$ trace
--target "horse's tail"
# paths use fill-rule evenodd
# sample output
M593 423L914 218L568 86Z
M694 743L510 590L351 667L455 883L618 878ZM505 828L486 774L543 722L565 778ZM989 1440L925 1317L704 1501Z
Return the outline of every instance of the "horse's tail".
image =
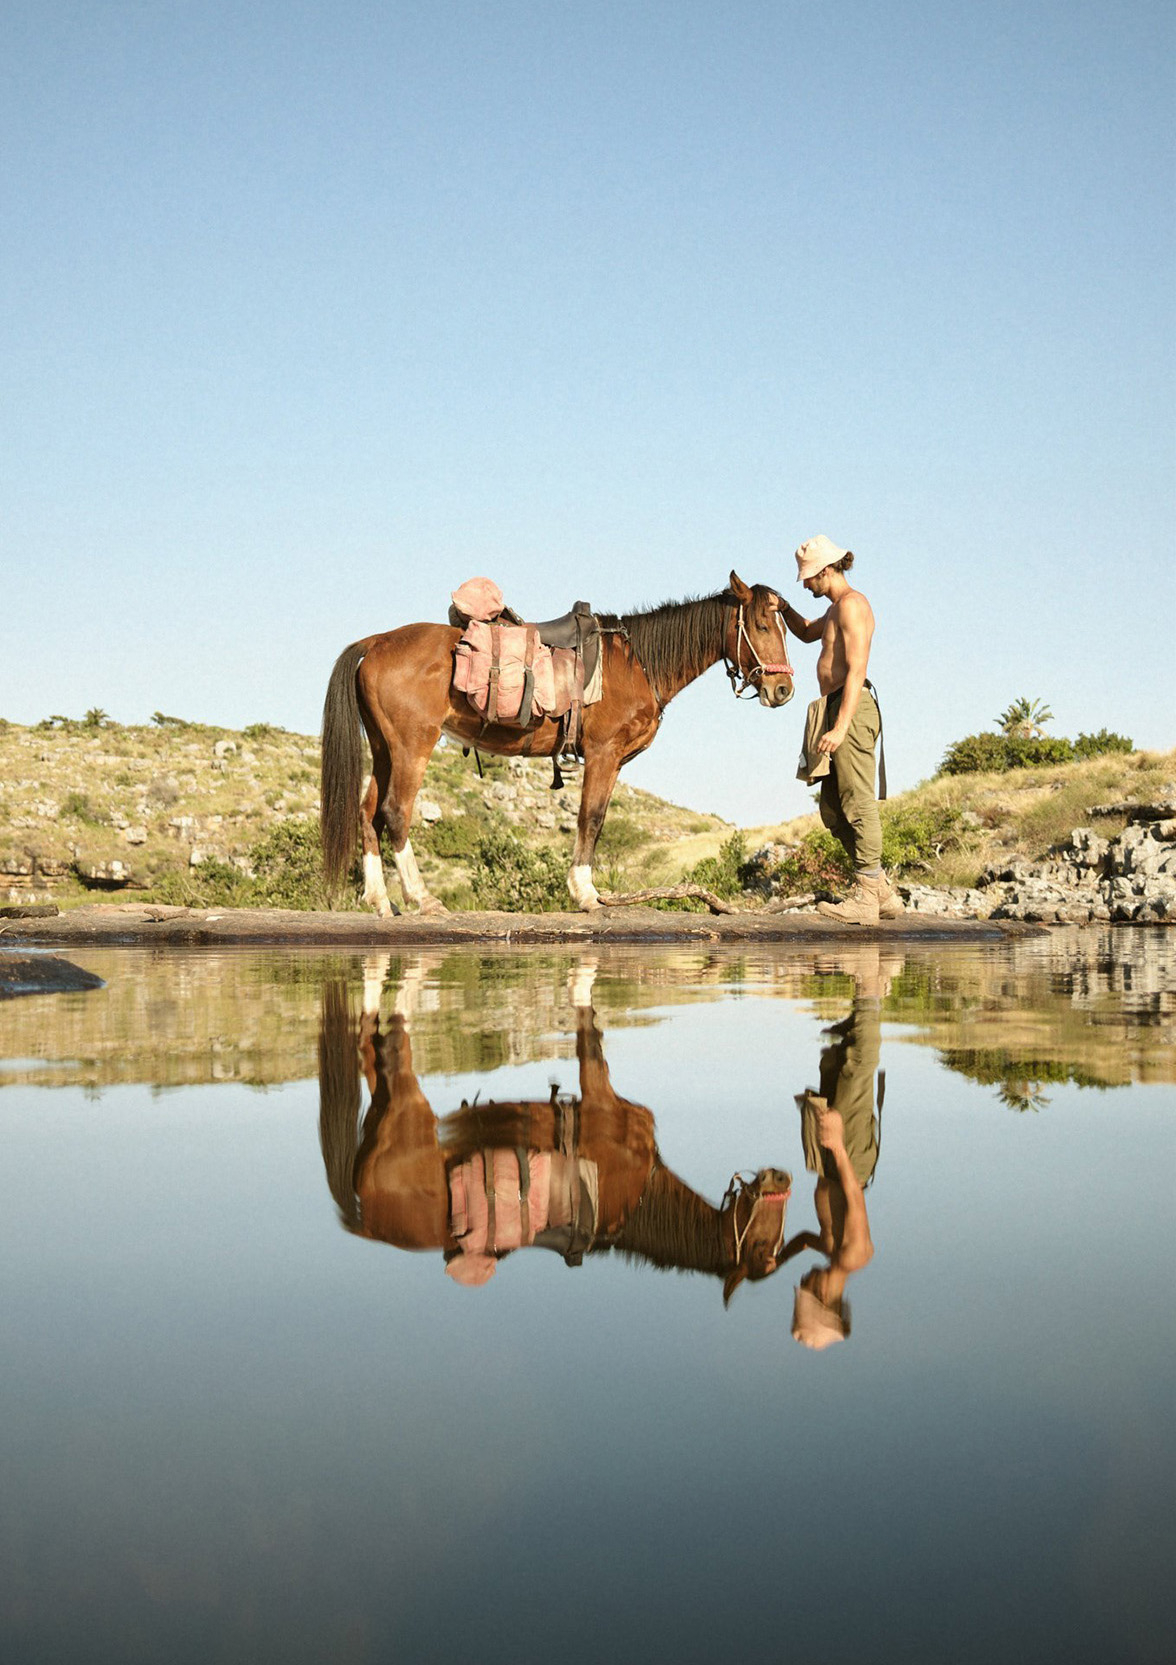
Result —
M360 1212L354 1184L354 1170L359 1141L359 1121L361 1094L356 1027L350 1012L345 981L332 978L323 984L319 1042L319 1075L320 1091L319 1136L328 1186L338 1208L340 1221L351 1231L359 1230Z
M331 673L323 710L321 756L321 835L324 875L328 892L333 896L343 880L354 857L364 765L363 731L360 719L356 678L358 667L374 638L370 637L349 645L339 656Z

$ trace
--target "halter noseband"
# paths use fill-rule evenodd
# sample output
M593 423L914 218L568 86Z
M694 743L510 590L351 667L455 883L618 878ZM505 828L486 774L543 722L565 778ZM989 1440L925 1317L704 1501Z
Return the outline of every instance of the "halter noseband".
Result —
M720 1207L724 1212L729 1200L731 1204L731 1215L735 1249L735 1260L737 1265L742 1262L743 1247L761 1203L774 1200L784 1200L785 1208L782 1212L779 1232L772 1251L772 1258L778 1258L784 1240L787 1199L790 1195L791 1187L783 1191L764 1192L761 1185L756 1190L756 1179L748 1182L738 1170L732 1177ZM738 1204L745 1196L751 1198L751 1206L746 1225L740 1233L738 1221Z
M785 674L794 679L795 673L789 661L784 626L778 609L774 610L775 621L781 640L783 662L766 662L760 658L746 627L744 603L740 602L737 607L737 625L734 658L724 655L725 666L735 697L739 698L749 691L758 695L763 676L767 674ZM741 648L745 642L754 665L745 670L740 662Z

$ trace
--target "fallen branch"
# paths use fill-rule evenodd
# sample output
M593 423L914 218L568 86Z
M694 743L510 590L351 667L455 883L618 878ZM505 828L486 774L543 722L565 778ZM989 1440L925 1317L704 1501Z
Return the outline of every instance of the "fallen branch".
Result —
M811 906L816 900L815 892L785 897L777 897L768 902L760 911L767 913L776 913L806 908Z
M741 911L737 906L721 899L716 894L702 886L694 884L681 884L674 886L646 889L628 893L601 893L598 898L602 905L610 907L633 906L656 900L696 899L705 903L713 914L731 914Z

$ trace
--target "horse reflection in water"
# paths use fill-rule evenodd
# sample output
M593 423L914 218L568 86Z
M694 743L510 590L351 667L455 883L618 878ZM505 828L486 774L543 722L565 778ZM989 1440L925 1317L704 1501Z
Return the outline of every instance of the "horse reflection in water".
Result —
M725 1305L741 1282L767 1278L781 1265L790 1174L764 1167L748 1182L736 1174L717 1208L669 1171L658 1155L653 1116L647 1108L622 1098L613 1088L593 1007L586 997L576 1008L577 1097L552 1090L549 1100L475 1103L439 1119L425 1097L414 1069L408 1019L401 1010L381 1021L370 991L357 1027L350 1014L344 984L325 987L320 1042L320 1136L329 1183L347 1230L408 1250L442 1251L448 1276L470 1287L488 1282L506 1255L525 1246L556 1250L570 1266L608 1250L662 1268L701 1272L721 1280ZM361 1122L356 1049L372 1097Z

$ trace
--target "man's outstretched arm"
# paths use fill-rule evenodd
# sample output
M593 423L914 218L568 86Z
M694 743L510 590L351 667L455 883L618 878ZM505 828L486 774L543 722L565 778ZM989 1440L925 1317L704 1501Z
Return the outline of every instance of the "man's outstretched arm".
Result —
M788 603L781 599L780 614L789 630L800 640L809 643L819 640L823 632L826 614L815 620L806 619Z

